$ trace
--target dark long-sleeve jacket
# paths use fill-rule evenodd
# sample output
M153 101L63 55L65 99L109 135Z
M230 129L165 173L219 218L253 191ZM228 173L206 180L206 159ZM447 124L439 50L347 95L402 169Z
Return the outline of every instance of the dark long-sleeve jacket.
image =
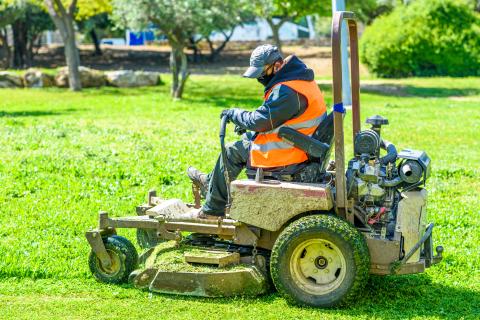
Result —
M292 56L287 62L275 75L265 88L265 94L273 87L274 87L267 100L259 107L254 111L248 111L236 108L233 110L232 122L242 128L256 132L262 132L274 129L287 121L300 115L307 109L307 99L301 94L285 85L275 85L281 82L296 80L301 80L310 81L314 80L314 72L310 69L296 56Z

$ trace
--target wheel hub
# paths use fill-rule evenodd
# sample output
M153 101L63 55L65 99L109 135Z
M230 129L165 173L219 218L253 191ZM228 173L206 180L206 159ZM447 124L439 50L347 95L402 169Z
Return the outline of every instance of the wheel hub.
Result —
M120 269L121 262L120 261L120 257L114 252L108 249L107 248L107 253L109 254L111 262L111 264L108 268L102 265L103 264L99 261L100 270L105 274L108 275L115 275Z
M325 269L328 265L328 260L324 257L322 256L318 256L315 260L314 262L316 267L319 269Z
M301 243L294 249L290 263L292 278L301 288L311 294L320 295L325 294L337 288L342 282L345 277L346 271L346 263L345 258L339 248L330 241L322 239L310 239Z

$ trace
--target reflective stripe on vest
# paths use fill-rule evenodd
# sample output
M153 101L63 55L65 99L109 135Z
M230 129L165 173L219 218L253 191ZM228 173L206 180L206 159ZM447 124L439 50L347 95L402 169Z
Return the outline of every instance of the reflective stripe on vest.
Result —
M299 116L289 120L280 126L272 130L264 132L258 133L252 144L250 152L250 163L252 167L260 167L265 168L280 167L305 162L308 158L307 154L302 150L295 147L282 139L278 136L278 132L281 127L288 127L310 136L314 133L319 124L326 118L326 107L323 96L315 81L307 81L295 80L279 83L275 86L285 85L303 95L307 100L307 109ZM272 90L265 94L265 100L267 100Z

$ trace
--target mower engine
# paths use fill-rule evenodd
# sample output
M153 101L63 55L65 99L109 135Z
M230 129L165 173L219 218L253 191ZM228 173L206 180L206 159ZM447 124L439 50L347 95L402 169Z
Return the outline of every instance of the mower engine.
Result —
M347 186L348 198L354 201L355 224L377 238L386 239L393 239L396 230L398 206L404 192L421 188L425 184L430 172L430 159L424 151L404 150L398 153L394 145L381 138L381 126L388 124L388 120L379 116L374 116L367 119L367 123L372 125L371 129L359 132L355 137L354 148L355 157L349 161L347 172ZM386 149L387 155L380 157L380 149Z

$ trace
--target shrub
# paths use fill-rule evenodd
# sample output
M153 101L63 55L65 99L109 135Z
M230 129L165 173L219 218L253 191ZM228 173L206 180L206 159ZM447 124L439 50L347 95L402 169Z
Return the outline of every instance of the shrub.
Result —
M362 61L372 73L382 77L426 76L442 75L457 76L480 75L480 21L479 14L475 12L466 4L458 0L417 0L406 6L400 5L391 14L377 18L371 26L367 27L362 37L360 47Z

